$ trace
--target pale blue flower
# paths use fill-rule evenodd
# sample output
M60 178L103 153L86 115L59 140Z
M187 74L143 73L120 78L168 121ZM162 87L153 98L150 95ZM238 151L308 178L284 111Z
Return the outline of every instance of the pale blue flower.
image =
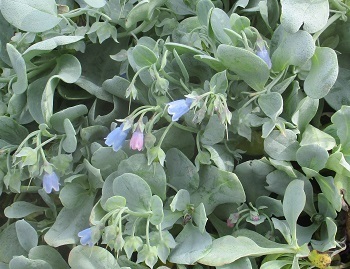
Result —
M118 151L122 146L130 130L130 128L123 130L124 126L124 123L118 127L108 134L107 138L106 136L105 144L109 146L113 146L113 150L116 151Z
M258 48L257 52L256 50L256 55L262 59L268 66L269 69L271 69L272 65L272 63L268 52L266 48L264 46L262 49Z
M91 247L95 244L92 241L92 232L91 228L86 228L88 229L83 230L78 233L79 238L80 236L80 241L81 245L89 245Z
M191 104L192 104L194 100L190 98L185 98L187 99L182 99L178 100L168 103L168 112L171 116L172 114L172 121L178 121L181 116L185 114L190 110Z
M46 193L51 193L53 188L55 191L59 191L59 178L55 172L51 172L53 173L45 173L43 177L43 187Z

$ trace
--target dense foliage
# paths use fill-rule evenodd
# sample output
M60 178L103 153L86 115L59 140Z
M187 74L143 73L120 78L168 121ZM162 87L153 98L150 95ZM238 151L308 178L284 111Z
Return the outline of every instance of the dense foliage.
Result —
M349 268L350 196L350 40L349 1L337 0L216 0L0 0L0 232L0 269L30 269L177 268L262 269L285 268Z

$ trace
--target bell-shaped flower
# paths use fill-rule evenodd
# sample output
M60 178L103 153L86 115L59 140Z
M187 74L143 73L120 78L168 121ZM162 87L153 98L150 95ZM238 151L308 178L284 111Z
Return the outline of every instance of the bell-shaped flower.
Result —
M260 58L267 64L269 69L271 69L272 65L271 59L270 58L269 53L265 46L264 41L260 38L259 37L256 43L256 55Z
M185 114L189 111L194 99L188 98L184 99L182 99L178 100L168 103L168 112L171 116L172 114L172 121L178 121L181 116Z
M89 245L91 248L94 244L92 240L92 229L90 228L86 228L88 229L83 230L78 233L79 238L80 236L80 241L81 245Z
M45 173L43 177L43 187L46 193L50 193L53 191L51 190L59 191L59 178L55 172L50 172L52 173Z
M144 140L144 134L140 129L138 126L135 131L132 135L130 142L130 148L134 150L142 151L143 150Z
M118 151L122 146L130 130L130 128L124 130L124 123L117 127L117 128L110 132L106 138L105 143L108 146L113 146L113 150L116 151Z

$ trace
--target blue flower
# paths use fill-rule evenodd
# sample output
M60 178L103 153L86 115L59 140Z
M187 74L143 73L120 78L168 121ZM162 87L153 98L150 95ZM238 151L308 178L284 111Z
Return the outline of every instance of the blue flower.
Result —
M80 238L80 243L83 245L89 245L91 247L95 244L92 241L92 232L91 228L86 228L88 229L83 230L78 233L78 235Z
M59 178L55 172L51 172L53 173L45 173L43 177L43 187L46 193L51 193L53 188L55 191L59 191Z
M178 100L168 103L168 112L171 116L172 114L172 121L178 121L181 116L185 114L190 110L191 104L192 104L194 100L190 98L185 98L187 99L182 99Z
M257 52L256 50L256 55L262 59L268 66L269 69L271 69L272 65L270 57L268 52L266 48L264 46L262 49L258 48Z
M111 132L110 132L106 138L105 143L108 146L113 146L113 150L116 151L118 151L122 146L131 128L129 128L125 130L123 130L124 126L124 123L122 124Z

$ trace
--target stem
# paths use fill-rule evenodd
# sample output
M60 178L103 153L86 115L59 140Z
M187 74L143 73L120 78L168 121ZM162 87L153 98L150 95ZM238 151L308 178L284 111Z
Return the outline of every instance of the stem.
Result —
M147 219L146 228L146 241L148 246L150 247L149 232L149 225L150 221L148 217Z
M54 136L45 141L36 147L35 150L39 150L38 149L43 147L44 146L57 138L57 137L55 134ZM40 137L40 141L41 143L41 139Z
M84 14L90 11L100 15L109 21L113 20L110 17L103 13L95 9L82 8L78 8L70 12L62 14L59 14L60 17L71 18L79 16Z
M242 221L244 219L250 215L249 213L245 214L237 221L237 222L234 228L236 230L238 230L239 225Z
M141 32L147 27L149 22L145 21L143 22L136 28L134 30L120 33L116 36L119 38L120 37L125 37L131 35L135 35Z
M333 23L343 15L341 14L337 13L335 14L329 19L327 23L320 31L316 32L313 36L313 40L316 41L323 32Z
M177 80L171 76L163 70L160 70L161 74L167 79L173 83L177 85L182 86L182 84Z
M170 129L174 124L174 122L171 122L166 128L161 137L158 144L158 147L161 147L163 141L166 135Z
M256 99L260 96L258 95L256 95L254 96L244 104L241 108L242 109L246 107Z
M137 218L133 224L132 229L132 236L135 236L136 225L140 219L141 218Z
M186 126L184 126L176 122L174 122L172 121L170 116L168 115L164 115L164 117L169 123L173 123L175 127L176 127L183 130L193 133L198 133L198 130L194 128Z
M38 135L38 134L42 131L38 130L36 131L35 131L27 135L27 136L21 143L17 148L16 152L13 154L16 155L19 151L24 145L28 140L34 136Z
M159 110L160 107L158 106L154 107L147 108L143 110L138 111L138 112L133 115L133 119L135 119L138 115L143 114L144 114L151 111L155 111Z
M268 94L273 87L274 86L275 86L284 75L286 70L283 70L285 71L279 73L278 76L273 79L265 88L265 89Z
M35 186L21 186L20 188L20 192L23 193L37 193L37 191L41 189L41 187Z

